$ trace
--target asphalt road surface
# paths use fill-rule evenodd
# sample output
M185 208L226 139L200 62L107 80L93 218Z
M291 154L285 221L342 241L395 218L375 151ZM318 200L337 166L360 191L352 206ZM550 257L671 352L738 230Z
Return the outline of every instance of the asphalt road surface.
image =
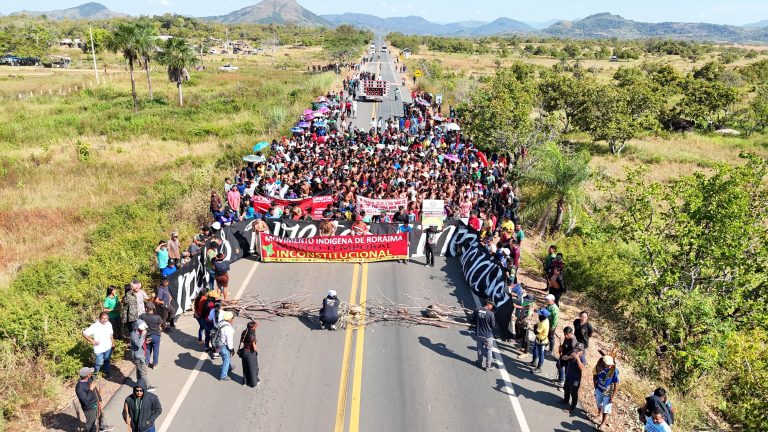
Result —
M496 355L496 368L487 373L475 365L475 343L471 329L375 324L359 329L349 328L334 332L320 329L317 321L285 318L259 322L258 338L261 385L256 390L242 385L241 359L234 357L233 381L219 382L220 359L211 360L197 343L197 324L192 316L182 316L175 331L162 337L159 365L148 373L164 408L156 424L158 432L227 430L277 432L316 431L352 432L405 431L594 431L583 412L570 417L558 402L562 397L550 380L556 374L553 360L548 356L542 375L532 375L516 350L502 344ZM433 269L413 260L407 265L395 262L360 264L259 263L246 258L233 264L230 274L230 294L242 299L257 296L267 300L278 300L294 295L304 295L318 306L328 289L335 289L343 302L421 307L434 303L475 307L479 305L463 278L457 259L438 258ZM120 430L126 430L120 415L125 397L129 394L132 376L105 408L106 419ZM369 113L402 112L401 101L390 100L377 104L360 102L358 120L367 108ZM382 73L387 80L398 83L399 77L384 63ZM235 318L237 339L247 320ZM592 410L592 399L580 403Z

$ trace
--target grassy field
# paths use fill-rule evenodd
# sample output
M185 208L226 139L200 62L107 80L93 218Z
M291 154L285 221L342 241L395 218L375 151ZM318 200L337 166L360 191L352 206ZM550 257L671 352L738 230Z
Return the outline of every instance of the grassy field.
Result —
M156 181L179 160L186 158L215 158L226 148L238 148L245 155L250 144L285 131L289 122L305 108L310 98L327 90L337 78L331 74L306 76L306 64L323 60L319 49L284 49L269 55L241 57L205 56L206 71L192 72L192 81L185 86L185 107L177 108L176 89L156 64L152 71L154 99L148 101L146 76L142 70L135 71L142 109L136 115L131 112L130 82L115 56L105 57L108 70L113 71L113 81L62 96L48 96L45 89L71 86L93 77L92 73L64 69L12 68L24 78L13 78L0 85L6 93L32 92L38 96L22 100L6 99L0 107L0 228L5 234L0 240L0 287L6 285L18 268L28 261L56 255L77 257L86 252L86 233L100 221L94 216L99 210L132 200L140 190ZM220 72L215 69L223 63L233 63L241 68L235 73Z

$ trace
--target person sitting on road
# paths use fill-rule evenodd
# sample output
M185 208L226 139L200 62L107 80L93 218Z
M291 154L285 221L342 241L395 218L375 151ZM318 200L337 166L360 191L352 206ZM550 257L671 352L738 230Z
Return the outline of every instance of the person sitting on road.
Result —
M339 319L338 309L340 304L340 301L335 290L329 290L326 297L323 299L321 308L319 314L322 329L328 328L331 330L337 330L336 324Z

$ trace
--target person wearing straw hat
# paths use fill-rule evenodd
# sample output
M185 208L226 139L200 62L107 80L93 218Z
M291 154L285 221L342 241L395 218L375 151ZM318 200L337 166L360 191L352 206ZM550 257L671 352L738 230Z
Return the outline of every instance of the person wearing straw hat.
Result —
M612 412L612 403L618 391L619 373L614 360L610 355L604 355L598 362L593 371L593 382L595 390L595 399L597 407L597 416L601 419L597 429L602 431L608 415Z
M228 381L231 368L231 358L234 351L234 328L232 325L234 318L233 312L229 311L225 311L222 315L222 320L217 325L216 337L214 341L219 349L219 353L222 359L222 365L220 370L219 379L221 381Z

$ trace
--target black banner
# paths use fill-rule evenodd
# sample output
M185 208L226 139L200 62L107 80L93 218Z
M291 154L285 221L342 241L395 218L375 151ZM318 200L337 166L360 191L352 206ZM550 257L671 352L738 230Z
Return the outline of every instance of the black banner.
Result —
M457 257L461 264L466 281L475 294L482 299L492 299L496 306L495 313L502 340L511 338L509 327L514 306L507 289L507 278L504 270L492 257L489 251L481 244L479 232L461 223L451 239L449 250L449 256Z
M204 267L205 250L203 249L200 254L193 256L190 262L183 266L175 273L169 277L169 290L173 298L172 305L175 309L177 315L190 308L194 299L197 294L204 286L208 284L208 275Z

